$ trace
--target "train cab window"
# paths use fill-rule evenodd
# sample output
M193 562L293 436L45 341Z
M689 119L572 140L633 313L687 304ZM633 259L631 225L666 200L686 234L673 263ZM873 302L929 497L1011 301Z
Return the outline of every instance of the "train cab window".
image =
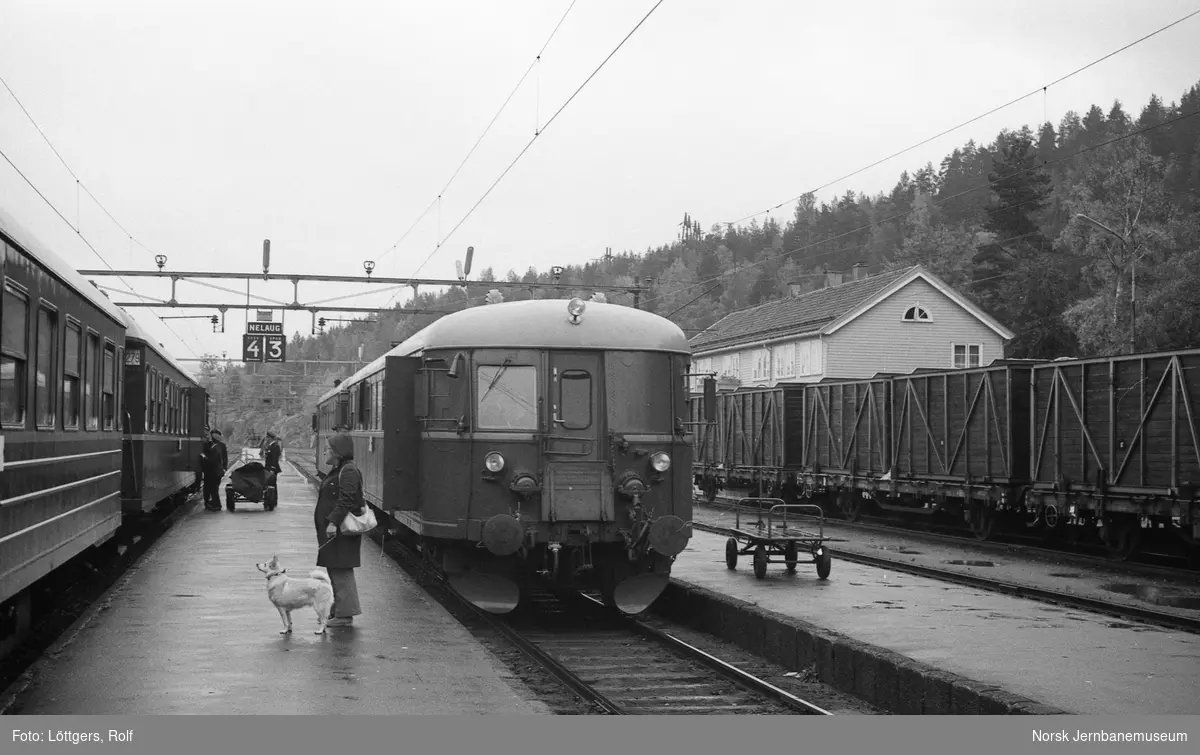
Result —
M79 429L81 398L80 391L80 358L81 330L79 324L68 321L64 339L63 380L63 426L68 429Z
M87 414L87 429L92 430L99 428L99 409L98 405L99 397L96 382L99 366L99 359L100 347L98 334L88 332L84 381L85 410Z
M584 370L565 370L560 377L559 386L559 419L566 429L586 429L592 425L591 409L592 405L592 376Z
M115 345L106 343L103 357L102 380L102 409L103 429L112 430L115 424L115 381L114 377Z
M532 366L480 365L477 369L476 393L477 399L477 427L483 430L538 430L538 403L536 368Z
M35 389L35 409L36 423L39 428L54 428L56 421L56 407L57 385L55 365L55 357L57 344L58 324L57 313L44 307L39 307L36 336Z
M4 286L2 311L3 323L0 339L0 422L5 426L25 426L28 311L28 297L9 283Z

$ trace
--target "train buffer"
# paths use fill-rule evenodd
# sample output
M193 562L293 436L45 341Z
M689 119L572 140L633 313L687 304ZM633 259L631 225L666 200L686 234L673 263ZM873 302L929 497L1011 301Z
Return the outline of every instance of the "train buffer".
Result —
M758 580L765 578L768 563L784 563L788 572L794 572L803 552L811 558L804 563L815 563L819 580L827 579L831 570L831 553L826 544L834 538L824 536L824 515L821 507L813 504L787 504L779 498L756 497L741 499L735 510L735 526L731 529L721 527L721 533L729 536L726 545L726 562L730 570L735 569L739 555L752 555L753 571ZM814 522L817 528L815 532L799 527L801 523Z

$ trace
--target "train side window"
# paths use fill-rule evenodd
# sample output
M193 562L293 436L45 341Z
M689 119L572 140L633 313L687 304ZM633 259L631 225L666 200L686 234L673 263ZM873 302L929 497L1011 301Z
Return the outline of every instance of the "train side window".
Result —
M478 398L477 408L478 414L477 424L480 429L519 430L538 430L538 403L536 368L532 366L480 365L477 369L476 394Z
M86 426L88 430L99 429L99 393L97 385L97 378L100 367L100 347L98 334L90 332L87 335L87 342L85 371L85 400L87 417Z
M373 385L370 380L362 382L359 393L358 429L365 430L371 429L372 413L373 406L371 397Z
M565 370L560 377L560 408L560 419L565 429L586 430L592 423L591 409L592 405L592 379L588 372L581 370Z
M108 430L114 429L115 421L115 382L114 378L115 346L110 343L106 343L104 349L102 379L102 409L103 429Z
M114 403L116 408L117 416L115 423L116 429L121 430L123 425L122 420L122 406L124 363L124 349L121 347L116 347L116 358L113 367L113 379L115 388Z
M63 424L65 429L79 429L81 398L80 389L80 364L81 328L78 323L68 319L64 340L63 381Z
M3 325L0 337L0 425L22 427L25 423L26 397L26 375L28 327L28 297L14 286L6 282L3 293L3 303L2 307Z
M57 387L55 357L57 344L58 320L57 312L43 306L38 308L38 316L36 336L35 389L35 415L37 428L52 429L56 426L56 401Z

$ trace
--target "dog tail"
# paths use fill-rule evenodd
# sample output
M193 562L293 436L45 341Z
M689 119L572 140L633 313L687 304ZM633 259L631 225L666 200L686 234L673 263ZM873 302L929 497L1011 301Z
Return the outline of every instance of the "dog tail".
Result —
M326 583L330 583L328 575L326 571L318 569L319 570L314 570L310 573L310 577L317 580L322 581Z

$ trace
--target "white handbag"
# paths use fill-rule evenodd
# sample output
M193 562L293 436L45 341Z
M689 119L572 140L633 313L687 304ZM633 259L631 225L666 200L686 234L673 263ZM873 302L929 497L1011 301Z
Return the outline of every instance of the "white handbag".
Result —
M359 503L364 511L360 516L348 511L340 526L340 533L347 535L361 535L372 531L377 525L377 520L371 507L365 502L361 490L361 472L360 475L360 482ZM339 485L341 473L339 471Z

